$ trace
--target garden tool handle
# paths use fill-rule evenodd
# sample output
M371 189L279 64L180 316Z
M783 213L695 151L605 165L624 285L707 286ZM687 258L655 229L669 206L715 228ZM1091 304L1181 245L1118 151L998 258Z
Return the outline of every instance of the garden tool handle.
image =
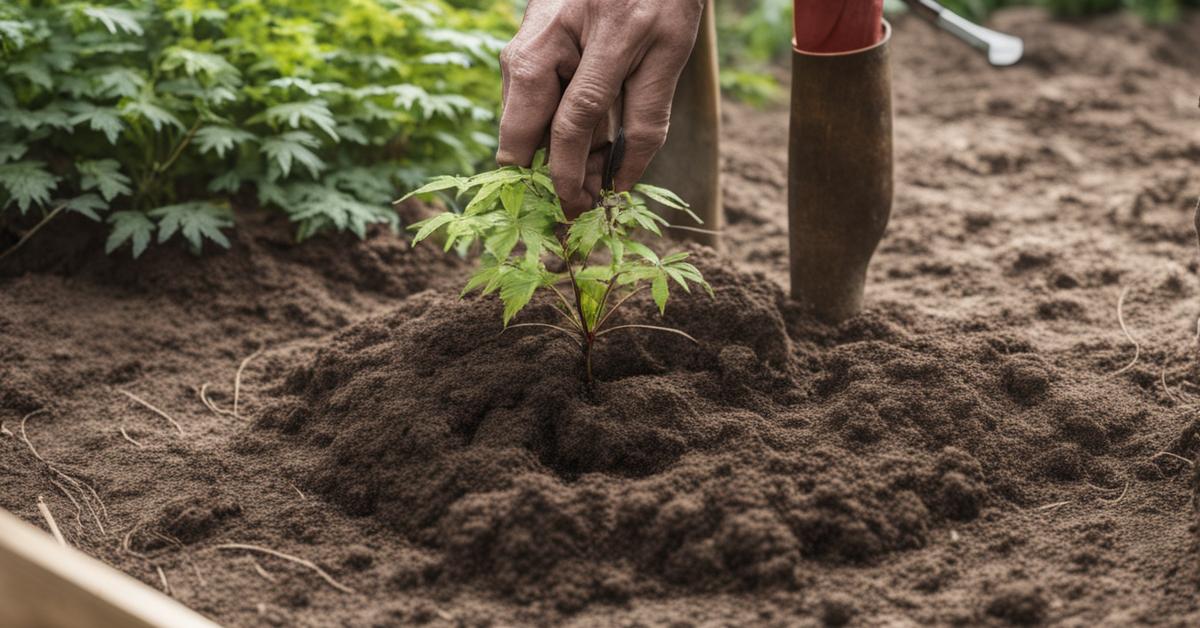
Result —
M1021 39L980 26L956 14L943 6L935 0L904 0L913 12L940 29L953 35L962 41L986 53L989 61L993 66L1009 66L1019 61L1023 53L1023 43Z
M602 179L602 190L609 191L614 191L615 184L614 183L616 174L619 170L625 153L625 136L623 127L619 127L610 148Z

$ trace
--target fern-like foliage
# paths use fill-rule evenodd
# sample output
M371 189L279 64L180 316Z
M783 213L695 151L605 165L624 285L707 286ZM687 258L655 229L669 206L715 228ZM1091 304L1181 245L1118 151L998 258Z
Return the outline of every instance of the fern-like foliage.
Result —
M0 3L0 224L35 212L45 217L66 210L93 217L109 229L108 250L126 247L137 257L150 245L180 236L197 252L207 242L226 247L233 221L229 198L250 188L262 205L287 213L300 240L331 229L364 235L371 225L399 226L389 200L430 171L473 171L492 156L500 89L496 58L505 36L515 28L511 5L484 3L469 9L456 0L364 0L339 4L323 0L84 0L16 0Z
M640 183L632 193L605 191L598 206L567 222L544 162L544 153L539 152L531 168L507 167L470 177L436 177L408 196L440 194L469 199L462 211L447 211L413 225L414 244L438 235L446 251L481 246L480 264L462 292L497 293L504 306L502 320L506 328L540 290L552 294L563 325L540 323L519 324L553 329L573 337L583 351L590 383L592 346L597 339L615 330L644 329L687 335L669 328L639 324L610 325L612 315L633 295L648 287L660 314L665 312L672 285L687 292L697 285L712 295L712 289L684 251L661 256L637 238L642 231L659 237L669 222L648 208L645 199L652 199L699 222L686 203L671 191ZM566 224L565 235L560 235L559 226Z

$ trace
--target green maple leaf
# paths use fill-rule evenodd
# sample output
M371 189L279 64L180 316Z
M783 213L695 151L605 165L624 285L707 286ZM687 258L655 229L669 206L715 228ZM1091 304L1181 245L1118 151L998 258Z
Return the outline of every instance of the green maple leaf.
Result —
M89 193L78 196L67 201L63 205L65 209L78 213L94 221L101 221L98 212L108 210L108 203L95 194Z
M128 117L146 119L157 133L167 126L174 126L182 130L186 127L174 114L155 103L146 99L128 101L121 106L121 113Z
M5 71L8 75L23 77L31 83L48 91L53 88L53 82L50 66L43 62L20 62L9 64Z
M160 207L148 212L151 217L159 219L158 230L158 243L164 243L179 231L195 252L201 251L203 242L207 239L224 248L230 248L230 242L220 229L233 227L233 221L228 207L204 201L194 201Z
M331 226L338 230L348 230L361 238L365 237L367 228L373 224L386 223L394 229L398 227L398 217L388 206L365 203L351 195L326 185L307 183L288 185L287 194L288 209L291 221L300 223L299 239L303 240L325 227Z
M134 258L138 258L144 252L151 240L155 227L154 223L143 213L138 211L122 211L112 214L107 221L112 225L112 231L107 239L105 249L107 254L110 254L128 242L132 243L132 253Z
M51 194L57 186L60 179L46 170L43 162L31 160L0 164L0 187L6 191L9 198L5 206L15 202L22 215L33 205L45 205L50 202Z
M325 169L325 163L310 149L319 147L321 143L316 137L305 131L290 131L275 137L268 138L262 141L260 151L277 164L284 177L289 176L293 162L298 162L306 168L314 179L318 177L321 171Z
M174 46L166 50L160 67L165 71L171 71L181 67L188 76L195 77L202 76L215 83L229 86L238 84L240 80L240 73L238 69L219 55Z
M597 208L583 213L573 221L568 232L568 248L585 257L590 253L597 243L607 232L607 211L603 208Z
M116 34L120 31L132 35L140 36L144 34L144 30L138 20L138 14L130 10L114 7L104 7L88 6L83 9L83 14L95 21L100 23L112 34Z
M499 275L499 294L504 305L503 322L505 326L530 302L537 289L544 285L546 273L538 267L536 262L527 262L518 267L512 267L510 271Z
M131 195L131 179L120 171L120 165L116 160L110 159L89 161L81 161L76 163L76 169L81 174L80 185L83 190L98 190L103 197L105 201L110 201L118 195Z
M339 139L336 130L337 123L328 107L327 103L320 98L307 101L280 104L269 108L263 114L267 120L273 124L286 124L294 129L301 129L304 122L308 122L318 127L336 141Z
M108 107L98 107L88 104L81 111L69 119L70 124L75 125L87 122L90 129L103 133L111 144L116 145L118 137L125 128L125 123L120 119L118 110Z
M0 144L0 164L2 164L20 159L28 150L28 146L25 144L15 143Z
M143 74L131 68L115 66L97 68L92 74L92 78L96 85L95 92L97 96L116 98L124 98L137 96L146 83L146 79Z
M193 138L201 154L216 152L219 158L224 158L226 153L242 143L256 139L255 135L244 130L221 126L206 126L199 129L195 134Z

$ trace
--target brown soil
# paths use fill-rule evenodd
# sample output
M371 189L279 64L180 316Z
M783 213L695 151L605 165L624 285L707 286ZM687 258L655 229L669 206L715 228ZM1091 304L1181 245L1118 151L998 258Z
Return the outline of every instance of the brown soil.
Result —
M871 271L867 312L835 328L816 322L786 297L786 112L729 106L724 127L729 252L694 251L717 297L676 295L665 320L700 339L699 346L669 335L630 334L603 346L595 359L599 386L590 394L580 383L578 350L564 339L517 329L498 336L498 305L490 299L456 299L467 265L382 232L363 242L332 238L294 248L285 224L258 214L242 218L233 250L197 259L167 246L136 262L102 256L99 242L68 222L51 229L0 270L0 505L41 526L36 497L44 495L71 543L156 587L160 566L176 599L229 625L907 625L1193 625L1199 622L1190 465L1198 451L1197 268L1192 212L1200 191L1196 87L1200 16L1160 31L1119 15L1079 24L1053 23L1036 11L1014 11L995 22L1027 38L1028 61L1004 72L913 20L900 19L895 40L897 195L891 226ZM343 593L301 567L267 556L215 548L222 543L253 543L313 560L354 593ZM121 392L132 392L179 421L184 434ZM50 472L22 441L22 417L37 452L79 485ZM232 414L235 371L252 354L244 370L237 417ZM631 320L653 310L644 300L628 310Z

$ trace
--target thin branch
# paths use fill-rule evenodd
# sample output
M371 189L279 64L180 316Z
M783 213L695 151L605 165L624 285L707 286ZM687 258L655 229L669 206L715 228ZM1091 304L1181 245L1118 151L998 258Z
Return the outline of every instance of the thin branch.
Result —
M0 260L4 259L19 249L46 225L66 208L66 204L62 204L54 209L32 228L21 237L15 244L0 255Z
M723 236L725 232L718 230L713 230L687 226L669 224L664 227L670 229L675 229L706 234L712 235Z
M199 117L179 143L165 162L155 167L155 173L162 173L167 171L181 155L184 149L190 142L198 130L202 120Z
M40 494L37 498L37 506L41 514L49 527L50 531L61 547L67 547L67 544L56 522L43 497Z
M184 435L184 432L180 424L173 418L165 412L141 398L129 392L119 388L117 391L167 420L170 424L176 428L180 435Z
M232 550L241 550L265 553L303 566L313 571L329 584L340 591L351 594L355 593L354 590L340 583L313 562L305 559L271 549L254 545L235 543L228 543L215 545L215 549Z
M521 323L510 325L500 332L502 334L509 329L523 327L542 327L556 330L565 334L578 345L582 348L582 345L576 337L577 333L567 329L555 325L543 323Z
M644 283L643 285L639 286L623 297L613 306L606 312L597 325L598 329L603 328L604 325L613 314L626 302L635 295L641 292L646 286Z
M596 334L598 337L610 332L625 329L646 329L667 332L682 336L690 340L694 343L699 344L698 340L681 330L665 327L649 325L630 324L608 328L601 331Z
M238 411L240 394L241 380L243 372L249 362L263 353L266 347L261 347L242 361L236 373L234 386L233 415L241 418Z
M572 307L568 300L557 287L551 284L549 286L559 298L567 313L571 313ZM581 323L573 318L572 316L568 316L568 319L581 331L583 331Z
M1130 332L1124 320L1123 313L1123 305L1126 297L1131 288L1127 286L1121 293L1117 305L1118 322L1127 339L1135 345L1135 354L1131 361L1125 366L1114 373L1114 375L1118 375L1132 368L1137 362L1140 357L1140 345Z

